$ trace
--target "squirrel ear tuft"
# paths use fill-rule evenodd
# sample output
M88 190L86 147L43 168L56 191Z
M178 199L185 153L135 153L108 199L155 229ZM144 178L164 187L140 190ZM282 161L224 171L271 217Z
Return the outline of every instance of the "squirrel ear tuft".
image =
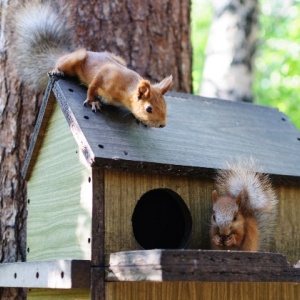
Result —
M216 190L213 190L212 195L212 199L214 203L218 200L218 194Z
M160 90L160 92L163 96L171 87L173 82L173 78L171 74L170 76L165 78L160 82L154 85L154 87L155 87Z
M151 98L150 97L150 83L146 80L142 80L139 85L138 88L138 100L145 99Z

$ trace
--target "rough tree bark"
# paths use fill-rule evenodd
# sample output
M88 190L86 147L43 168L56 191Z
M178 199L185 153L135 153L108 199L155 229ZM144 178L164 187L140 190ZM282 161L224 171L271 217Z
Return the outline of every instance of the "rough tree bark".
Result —
M176 0L150 1L136 0L120 1L108 0L98 1L68 0L66 12L67 17L75 21L77 34L78 46L83 46L90 50L99 51L106 50L114 52L124 57L132 68L147 78L153 81L158 81L172 73L174 80L173 90L191 92L191 62L190 25L190 4L188 0ZM7 42L10 34L5 17L6 6L17 0L0 0L0 125L0 262L24 261L26 257L26 186L20 174L37 116L41 100L41 95L36 95L19 82L13 64L9 64L9 50ZM21 289L0 289L0 299L24 299L25 292Z
M20 173L29 142L30 135L32 131L38 110L40 99L21 86L17 79L13 68L8 64L7 59L9 50L7 48L7 36L5 30L6 19L4 13L8 1L0 1L0 68L0 263L19 261L25 261L26 233L26 194L25 185ZM0 299L22 299L25 292L21 289L0 289Z
M74 13L72 15L77 17L76 23L78 27L78 43L85 45L90 45L90 49L97 51L109 50L124 57L130 67L153 82L159 81L172 73L174 82L173 89L178 91L191 92L191 54L190 31L190 2L187 0L164 0L144 1L140 0L108 1L98 1L98 5L91 5L91 2L86 0L80 1L72 0Z
M200 94L204 96L221 98L230 100L252 102L253 100L252 90L253 74L253 62L258 34L258 4L257 0L213 0L214 12L214 17L211 28L206 53L206 59L203 74L203 80Z

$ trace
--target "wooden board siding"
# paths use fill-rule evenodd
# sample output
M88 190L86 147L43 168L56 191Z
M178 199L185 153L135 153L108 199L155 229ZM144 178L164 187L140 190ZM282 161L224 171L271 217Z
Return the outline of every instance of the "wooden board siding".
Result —
M73 138L68 125L61 111L56 103L54 105L54 111L49 120L48 127L44 134L44 139L37 157L34 158L35 162L30 179L28 183L28 189L27 256L27 261L40 260L63 259L91 259L91 230L92 196L91 170Z
M190 282L179 282L151 283L147 282L131 283L133 282L117 283L113 282L106 285L107 300L132 300L136 299L141 300L181 300L185 299L192 300L279 300L298 300L300 292L300 284L280 283L212 283ZM58 290L30 289L27 294L27 300L50 300L57 299L66 300L70 299L83 300L91 299L89 290L78 289L70 290Z
M90 269L91 265L90 261L82 260L52 260L50 261L27 262L5 263L0 264L0 286L11 287L38 288L62 289L81 288L89 288L90 284Z
M275 242L274 249L279 252L286 256L289 262L293 264L297 263L300 259L300 192L300 186L280 185L276 187L276 191L278 195L279 201L279 212L278 221L275 230Z
M90 289L79 289L65 290L59 289L55 290L43 289L29 289L27 293L27 300L80 300L87 300L91 299L90 293Z
M142 195L150 190L161 188L171 189L181 197L189 208L193 222L191 236L186 248L201 249L208 249L208 235L207 224L209 224L211 209L211 192L213 188L212 180L208 180L195 178L158 175L111 171L105 170L105 252L106 256L112 252L142 249L135 239L132 230L132 216L135 206Z
M135 299L142 300L181 300L185 299L192 300L298 300L300 293L300 284L288 283L221 283L209 282L205 283L201 282L165 282L161 283L143 282L112 282L107 283L106 290L107 300L131 300Z
M158 188L167 188L173 190L184 200L190 211L193 223L191 237L185 249L210 249L208 232L209 228L211 213L211 193L213 189L213 180L199 178L144 174L140 173L118 172L119 171L105 170L105 248L106 260L109 253L121 251L142 249L135 239L133 233L131 220L134 209L138 201L142 195L150 190ZM297 237L300 230L300 220L297 213L300 211L300 203L299 199L300 191L300 187L284 185L277 185L275 188L279 198L279 209L278 220L274 235L274 241L271 246L270 251L284 254L290 263L295 264L300 258L300 241Z

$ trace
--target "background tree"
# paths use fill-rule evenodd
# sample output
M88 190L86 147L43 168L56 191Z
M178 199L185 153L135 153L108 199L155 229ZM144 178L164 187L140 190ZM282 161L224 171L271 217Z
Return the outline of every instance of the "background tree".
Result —
M211 26L206 52L206 58L203 73L203 79L200 94L204 96L215 97L231 100L253 102L252 90L253 74L253 62L258 34L258 5L257 0L213 0L214 16Z
M190 2L186 0L181 1L177 0L150 1L134 0L123 1L107 0L100 1L68 0L66 14L69 19L75 21L78 46L83 46L90 50L97 51L107 50L123 56L127 61L130 67L152 81L158 81L172 73L174 80L173 90L191 92L191 55L190 32ZM0 7L0 125L0 251L0 262L24 261L26 256L26 187L21 174L21 170L36 120L41 102L41 95L36 95L18 81L14 65L9 63L10 50L7 42L10 36L10 32L5 15L6 6L18 1L8 1L0 0ZM24 295L24 291L20 289L0 289L0 299L21 299Z
M281 111L287 114L294 124L300 129L300 120L299 116L300 106L299 92L300 80L299 72L300 66L299 54L300 50L299 38L300 24L300 4L299 0L291 0L283 2L278 0L261 0L259 3L259 29L256 55L254 58L254 77L252 89L252 94L256 103L276 107ZM201 87L203 75L203 70L205 62L205 51L209 34L208 35L213 16L212 0L192 0L192 33L193 55L193 89L194 93L199 93ZM213 72L217 75L221 68L220 63Z
M300 95L299 91L300 83L300 74L299 76L300 64L299 56L300 50L299 36L300 28L300 0L295 0L285 1L283 2L275 0L263 0L260 4L260 31L258 49L255 62L256 72L253 89L255 97L255 102L265 105L270 105L276 107L281 111L287 114L300 131L300 120L299 116L300 108Z

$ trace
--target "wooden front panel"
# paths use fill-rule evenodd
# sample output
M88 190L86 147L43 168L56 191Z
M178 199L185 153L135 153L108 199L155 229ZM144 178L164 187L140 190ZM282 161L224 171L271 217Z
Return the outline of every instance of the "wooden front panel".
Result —
M137 283L123 282L116 282L112 283L108 283L106 290L106 300L131 300L135 299L142 300L181 300L185 299L192 300L273 300L298 300L300 293L300 284L284 283L216 283L186 282L167 282L159 283L141 282Z
M140 173L121 172L105 170L105 250L106 262L108 262L108 254L112 252L143 249L134 238L131 219L134 209L138 201L144 193L157 188L167 188L173 190L183 199L190 211L193 223L191 236L186 248L189 249L209 249L209 237L208 233L210 221L211 209L211 193L214 187L213 180L198 178L187 177L144 174ZM279 252L286 256L289 262L293 264L297 262L300 258L300 240L298 237L300 229L300 220L299 216L300 208L300 187L284 185L279 185L275 187L279 200L279 212L277 225L275 229L274 242L271 248L271 252Z
M141 196L150 190L161 188L165 188L170 189L177 193L184 201L189 209L193 221L192 232L186 248L201 249L208 249L208 226L210 218L211 208L211 192L213 188L212 181L196 178L156 175L139 174L137 173L110 171L106 170L105 176L105 255L113 252L129 250L137 250L142 248L136 241L133 234L131 218L135 207Z
M278 221L275 230L275 244L274 249L279 252L286 256L289 262L293 264L297 263L300 259L300 186L295 186L281 185L276 188L279 200L279 212Z

